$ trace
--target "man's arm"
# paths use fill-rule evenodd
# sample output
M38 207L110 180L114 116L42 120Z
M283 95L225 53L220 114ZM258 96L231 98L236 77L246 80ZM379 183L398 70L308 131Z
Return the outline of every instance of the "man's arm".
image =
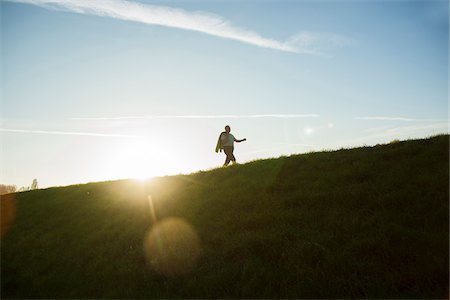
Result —
M236 139L235 138L235 142L239 142L237 143L244 141L246 141L246 138L240 140Z

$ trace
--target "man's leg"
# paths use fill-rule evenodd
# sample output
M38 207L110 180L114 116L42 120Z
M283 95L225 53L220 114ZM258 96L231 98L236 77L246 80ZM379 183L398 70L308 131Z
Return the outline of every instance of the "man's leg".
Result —
M230 162L232 158L230 157L234 154L232 154L231 147L225 146L224 149L225 155L226 153L226 158L225 162L223 166L227 166Z
M236 165L236 159L233 153L234 151L234 147L231 147L231 153L230 158L234 165L235 163Z

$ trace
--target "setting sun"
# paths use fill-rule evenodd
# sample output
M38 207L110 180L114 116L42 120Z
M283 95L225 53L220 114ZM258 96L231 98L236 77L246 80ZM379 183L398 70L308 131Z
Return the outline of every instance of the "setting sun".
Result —
M139 138L120 143L118 142L114 148L107 154L111 163L104 166L105 171L113 178L127 178L144 179L173 171L172 166L177 164L176 158L170 156L170 151L166 151L156 144L145 138Z

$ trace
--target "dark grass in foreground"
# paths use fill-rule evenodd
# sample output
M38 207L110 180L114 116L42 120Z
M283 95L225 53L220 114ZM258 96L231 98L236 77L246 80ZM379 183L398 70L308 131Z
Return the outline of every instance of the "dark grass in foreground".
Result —
M449 136L444 135L428 139L331 152L314 153L259 161L233 167L188 175L158 178L143 184L131 181L96 183L12 194L2 198L2 226L9 220L7 207L15 206L14 222L3 236L1 244L1 298L301 298L447 298L449 278ZM166 277L147 266L143 249L143 238L152 226L152 222L147 195L151 195L157 218L178 217L193 226L201 242L202 253L194 269L184 276Z

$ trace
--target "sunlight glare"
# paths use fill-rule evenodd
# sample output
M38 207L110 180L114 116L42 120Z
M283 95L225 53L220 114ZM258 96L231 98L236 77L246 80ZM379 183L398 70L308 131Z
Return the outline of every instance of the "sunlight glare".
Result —
M136 140L128 141L125 143L116 144L109 152L110 159L109 157L110 164L105 166L103 172L108 178L130 178L142 181L143 182L155 176L159 176L168 174L178 167L180 162L176 158L176 156L172 154L170 150L171 148L166 145L169 149L164 149L160 143L155 143L148 139L138 139Z

